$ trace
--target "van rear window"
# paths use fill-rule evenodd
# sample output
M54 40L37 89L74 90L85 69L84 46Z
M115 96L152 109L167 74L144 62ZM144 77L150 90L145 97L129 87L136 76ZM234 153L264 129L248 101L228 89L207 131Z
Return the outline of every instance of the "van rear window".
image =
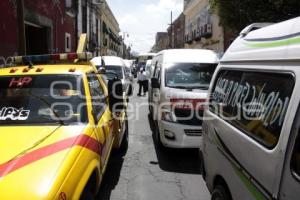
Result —
M280 135L295 83L293 74L287 73L277 73L229 70L224 70L219 73L214 86L210 102L210 110L237 128L241 130L249 136L257 141L261 144L270 149L274 148L277 145Z

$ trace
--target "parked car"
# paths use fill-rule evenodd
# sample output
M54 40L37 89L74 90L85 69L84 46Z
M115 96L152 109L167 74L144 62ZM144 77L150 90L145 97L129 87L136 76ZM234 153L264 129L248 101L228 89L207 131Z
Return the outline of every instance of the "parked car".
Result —
M111 72L116 73L118 77L122 82L123 86L124 97L128 102L129 100L129 96L131 96L133 90L130 78L127 74L126 71L126 65L123 59L119 57L113 56L105 56L101 57L96 57L91 60L91 62L95 64L99 70L100 67L104 67L107 72ZM109 79L113 78L113 75L108 75L107 78Z
M194 107L189 104L197 105L206 102L209 84L218 63L218 58L216 53L210 50L200 50L182 49L180 50L164 50L157 54L153 59L154 70L149 91L149 109L152 117L155 121L157 125L156 143L160 146L175 148L199 148L202 134L202 124L203 106Z
M243 30L240 35L232 44L223 57L212 80L210 88L211 96L208 107L205 112L205 120L203 125L204 135L201 150L204 165L202 173L209 189L212 193L212 200L238 200L263 199L298 200L300 195L300 92L300 84L299 80L300 74L300 42L299 38L300 26L300 17L273 25L265 24L253 24Z
M63 54L17 57L11 58L15 65L10 67L0 69L0 147L1 151L0 158L0 199L28 199L32 200L53 199L92 199L99 189L103 177L106 170L112 147L124 149L128 144L127 124L125 119L126 113L124 109L115 110L115 104L124 101L110 94L120 95L120 85L113 91L109 91L106 85L94 66L86 60L91 58L93 54L85 53L77 54ZM121 80L115 79L108 84L117 84ZM73 63L74 59L79 59L78 63ZM47 64L54 60L56 64ZM118 112L118 118L112 114ZM57 63L59 59L63 63Z

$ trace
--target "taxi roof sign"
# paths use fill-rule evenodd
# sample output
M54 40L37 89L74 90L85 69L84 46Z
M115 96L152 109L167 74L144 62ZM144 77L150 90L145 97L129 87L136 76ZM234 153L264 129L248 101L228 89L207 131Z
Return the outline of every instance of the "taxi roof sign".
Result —
M88 52L83 52L85 53L71 53L53 54L37 55L19 56L11 57L12 63L17 64L26 64L30 63L34 64L39 63L48 63L52 61L57 61L55 62L64 61L73 61L78 60L83 61L87 61L93 58L93 57L92 53Z

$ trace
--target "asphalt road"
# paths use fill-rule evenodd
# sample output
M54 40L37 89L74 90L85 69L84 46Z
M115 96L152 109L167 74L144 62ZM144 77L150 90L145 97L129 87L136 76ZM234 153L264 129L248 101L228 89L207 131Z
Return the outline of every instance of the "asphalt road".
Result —
M129 147L125 155L121 155L116 152L113 152L99 193L97 199L102 200L210 200L210 195L200 173L200 163L197 150L173 150L161 151L155 147L153 137L153 125L148 115L149 114L147 106L143 106L134 112L129 112ZM137 108L140 105L147 103L147 97L137 97L135 96L130 99L130 103Z

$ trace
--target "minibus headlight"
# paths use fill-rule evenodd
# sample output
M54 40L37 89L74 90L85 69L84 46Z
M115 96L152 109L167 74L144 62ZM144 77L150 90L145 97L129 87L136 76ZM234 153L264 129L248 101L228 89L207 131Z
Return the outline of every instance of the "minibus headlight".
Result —
M177 122L176 117L174 113L175 112L173 112L169 109L162 109L161 116L162 120L164 121L171 122L175 122L173 123Z

